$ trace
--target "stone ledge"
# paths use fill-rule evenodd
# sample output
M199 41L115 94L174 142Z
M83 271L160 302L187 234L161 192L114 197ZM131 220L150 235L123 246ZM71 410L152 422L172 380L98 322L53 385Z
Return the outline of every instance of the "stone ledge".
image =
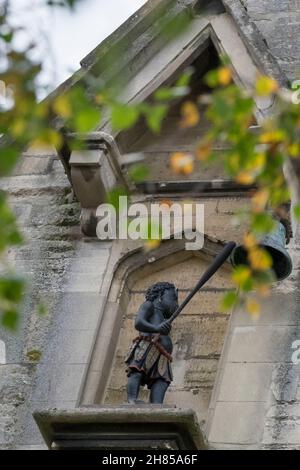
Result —
M39 195L43 193L51 193L51 192L56 194L60 191L64 191L66 188L70 188L70 184L66 176L62 173L61 175L55 177L51 174L47 175L21 175L17 176L3 177L0 184L0 189L7 192L9 195L18 196Z
M34 418L49 449L103 449L107 450L166 449L205 450L207 446L194 411L190 409L185 410L176 408L172 408L165 405L141 405L137 406L123 405L116 407L106 406L77 408L76 410L61 410L55 409L38 410L33 413Z

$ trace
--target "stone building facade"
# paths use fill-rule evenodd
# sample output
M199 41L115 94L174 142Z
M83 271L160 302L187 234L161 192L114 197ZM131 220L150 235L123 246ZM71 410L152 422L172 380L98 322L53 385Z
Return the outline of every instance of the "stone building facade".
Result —
M170 109L159 136L153 136L141 121L130 131L113 134L108 121L86 137L90 150L59 155L54 149L25 152L13 176L3 179L0 187L8 192L26 240L23 246L10 252L11 263L28 276L27 294L22 309L22 323L17 336L1 330L0 399L0 446L4 449L38 449L46 447L32 415L35 409L56 408L70 410L104 404L119 405L125 401L126 378L123 359L134 335L132 320L148 286L161 279L176 283L181 300L190 291L213 257L227 241L240 239L244 227L231 224L233 212L247 204L247 196L244 190L226 179L220 166L208 167L199 164L194 173L185 178L174 175L168 166L168 155L174 151L188 151L209 127L203 119L195 129L178 131L179 107L177 103ZM255 323L244 311L234 311L226 315L219 311L219 299L231 287L229 263L195 297L174 325L174 380L167 397L167 404L194 410L210 447L217 449L285 448L300 449L300 365L292 363L293 341L300 340L299 285L299 228L293 221L293 239L289 246L294 268L289 278L273 288L271 296L265 300L261 317ZM252 84L258 72L271 74L283 85L296 78L300 64L300 40L297 34L300 21L300 2L296 0L227 0L206 2L190 0L149 0L140 10L81 62L81 69L55 92L61 93L89 75L110 77L126 68L130 72L121 97L126 103L151 99L152 92L165 83L172 83L186 66L193 64L195 71L191 93L200 93L202 75L218 63L218 55L225 52L230 57L235 81L244 88ZM122 165L122 154L142 151L151 170L148 181L130 188L133 200L148 203L170 197L182 204L188 197L205 204L205 245L200 252L186 251L182 240L167 240L150 253L144 252L139 242L119 240L99 242L95 233L95 209L104 200L105 192L119 182L128 183L126 166ZM177 37L165 42L155 24L164 15L175 18L180 14L189 14L192 18L188 29ZM101 65L112 48L129 39L132 45L112 68L102 71ZM257 125L274 110L274 103L260 99L255 114ZM47 305L48 314L40 317L35 309L40 299ZM42 351L42 358L36 362L31 353L36 350ZM221 153L223 147L216 145L216 151Z

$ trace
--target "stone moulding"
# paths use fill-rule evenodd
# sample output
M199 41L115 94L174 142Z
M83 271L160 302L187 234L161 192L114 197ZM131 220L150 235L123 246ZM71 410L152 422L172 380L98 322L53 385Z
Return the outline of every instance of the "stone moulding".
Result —
M206 440L200 428L195 412L190 409L185 410L158 405L133 406L124 405L117 407L87 407L74 410L64 410L52 409L35 411L33 416L49 449L54 450L80 449L89 450L135 450L139 449L192 450L202 450L207 449Z

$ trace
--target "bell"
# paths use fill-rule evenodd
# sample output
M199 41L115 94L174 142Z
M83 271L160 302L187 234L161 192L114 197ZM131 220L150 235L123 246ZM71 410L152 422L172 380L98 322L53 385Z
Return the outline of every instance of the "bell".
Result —
M272 259L272 269L277 281L282 280L289 276L292 270L292 261L290 256L285 248L286 240L286 230L283 224L279 222L277 222L275 230L263 237L259 244L263 248L269 253ZM231 257L231 262L233 266L244 265L249 265L247 257L247 250L242 245L238 245L232 252Z

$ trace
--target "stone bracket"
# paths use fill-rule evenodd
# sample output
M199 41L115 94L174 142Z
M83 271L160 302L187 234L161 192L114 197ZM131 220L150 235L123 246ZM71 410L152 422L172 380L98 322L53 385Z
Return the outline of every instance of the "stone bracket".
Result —
M112 136L103 132L93 132L86 134L71 134L69 137L83 142L83 148L79 150L72 150L70 157L70 166L71 182L76 196L81 205L82 210L81 219L81 227L84 234L88 236L95 236L96 222L96 210L98 206L106 201L107 193L116 186L121 186L128 191L128 184L124 177L120 167L121 157L117 144Z
M173 450L203 450L207 448L206 442L194 411L190 409L184 410L161 405L147 405L134 406L130 405L115 406L98 406L79 408L72 410L63 410L53 409L34 412L34 418L49 448L53 450L82 450L130 450L134 449L153 450L158 449Z

